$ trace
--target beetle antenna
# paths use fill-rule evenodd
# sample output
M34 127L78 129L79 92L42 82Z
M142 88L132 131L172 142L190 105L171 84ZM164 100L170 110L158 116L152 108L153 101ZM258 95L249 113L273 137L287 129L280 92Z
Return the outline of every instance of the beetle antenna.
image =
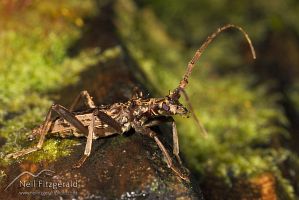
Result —
M185 90L183 89L181 90L184 97L187 103L188 107L189 110L191 114L197 125L201 131L202 134L205 138L208 134L204 126L201 122L197 117L198 116L196 116L194 111L190 100Z
M180 92L184 90L188 83L189 76L190 76L195 64L200 58L203 52L208 46L215 38L218 35L225 30L230 29L228 28L233 28L237 29L242 32L249 45L252 55L253 59L256 59L256 55L255 50L252 44L251 40L246 32L240 27L236 25L231 24L227 24L219 28L213 33L209 36L207 38L203 44L201 46L196 52L192 59L190 60L188 64L187 69L181 81L180 82L178 87L172 92L171 97L171 98L175 99L179 99L180 97Z

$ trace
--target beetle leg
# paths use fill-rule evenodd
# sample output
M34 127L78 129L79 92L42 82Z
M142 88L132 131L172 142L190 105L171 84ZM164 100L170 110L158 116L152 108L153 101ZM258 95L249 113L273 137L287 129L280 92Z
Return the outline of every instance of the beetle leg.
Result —
M52 107L52 108L59 116L63 118L67 121L73 126L86 135L88 135L88 130L81 122L81 121L76 118L75 115L68 110L64 107L58 104L54 104Z
M181 172L180 171L173 163L171 158L168 152L162 143L157 136L157 135L155 132L148 128L141 127L139 126L140 127L135 127L135 130L140 133L144 135L148 136L154 139L158 146L162 152L162 153L166 160L168 167L172 169L172 171L176 174L181 178L184 180L189 181L189 177Z
M143 126L150 127L157 126L163 123L170 122L172 122L172 127L173 145L173 153L176 157L179 163L182 164L182 162L179 156L179 143L177 130L175 122L173 118L171 117L165 117L167 118L163 118L155 120L153 120L148 122Z
M83 90L85 91L81 91L80 93L75 99L69 109L70 112L73 112L76 106L78 105L79 101L83 99L85 105L89 108L94 108L96 107L94 102L93 102L92 98L88 92L89 91Z
M122 128L121 124L111 117L105 113L99 110L95 110L97 111L95 113L100 120L107 124L114 129L119 133L122 133Z
M195 114L193 107L189 98L185 90L183 89L181 90L184 97L189 108L187 109L189 109L192 116L195 121L196 124L201 131L204 137L208 136L208 134L203 124Z
M46 135L52 123L51 117L52 113L52 107L51 107L48 112L44 122L42 126L39 128L40 136L38 144L34 147L29 148L21 150L17 152L6 155L7 158L15 158L31 153L40 149L41 149L43 143L45 139L45 135Z
M73 165L73 168L78 168L82 166L82 165L90 154L92 146L92 141L94 133L95 127L94 125L95 117L93 113L92 117L91 122L88 128L88 135L86 144L84 154L81 158L77 163Z
M5 157L9 158L12 157L12 158L16 158L33 152L38 150L41 149L45 139L45 137L49 130L53 121L53 119L51 119L52 115L52 111L55 111L58 115L66 120L72 125L80 131L87 135L88 135L88 130L72 113L62 106L57 104L53 104L49 110L43 124L40 128L39 130L40 132L40 136L38 144L34 147L33 147L26 149L21 150L21 151L9 154Z
M94 123L95 119L95 115L97 115L99 119L110 126L117 131L121 133L121 127L119 123L105 113L101 111L97 110L96 109L92 115L92 117L91 122L88 128L88 133L87 140L85 148L84 154L81 158L77 163L73 165L73 168L80 168L90 154L92 145L92 141L95 129Z
M172 169L176 174L184 180L189 181L189 180L188 176L179 171L179 169L178 169L174 166L171 158L166 149L157 136L153 136L153 138L159 147L163 154L166 159L168 167Z
M173 153L176 157L180 164L182 164L182 162L179 155L179 144L177 130L176 125L174 120L172 123L173 142Z

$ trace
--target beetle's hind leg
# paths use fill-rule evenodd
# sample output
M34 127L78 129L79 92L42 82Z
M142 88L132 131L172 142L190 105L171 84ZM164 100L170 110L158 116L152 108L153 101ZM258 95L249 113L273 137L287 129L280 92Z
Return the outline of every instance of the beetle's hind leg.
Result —
M88 92L89 91L83 90L85 91L81 91L80 93L75 99L71 105L69 109L70 112L73 112L80 101L81 100L83 100L84 104L89 108L95 108L95 104L92 99L92 98Z
M73 126L86 135L88 135L88 130L72 113L62 106L57 104L53 104L55 105L52 105L48 112L45 120L43 124L39 129L40 136L38 144L34 147L28 148L29 149L24 149L18 152L12 153L5 156L8 158L15 158L31 153L40 149L41 149L45 139L46 134L47 134L50 129L51 126L54 121L52 118L52 114L54 110L59 116L67 121Z
M94 133L95 127L94 125L95 117L93 113L92 117L91 122L88 128L88 133L87 140L85 148L84 154L81 158L77 163L73 165L73 168L78 168L82 166L82 165L90 154L92 146L92 141Z
M38 144L34 147L29 148L21 150L17 152L6 155L6 158L17 158L24 155L31 153L40 149L41 149L42 146L45 139L45 136L49 130L50 127L53 121L51 119L52 111L52 107L51 107L48 112L44 122L42 126L38 128L39 129L35 131L38 131L40 134L40 136Z
M104 112L97 110L95 110L92 115L91 123L90 124L88 128L88 133L87 140L85 148L84 154L81 158L77 163L73 165L73 168L80 168L85 161L89 156L91 151L92 143L93 136L95 131L95 126L94 124L95 120L95 116L96 116L102 121L106 124L107 124L119 133L123 132L122 131L121 128L121 124L120 124Z

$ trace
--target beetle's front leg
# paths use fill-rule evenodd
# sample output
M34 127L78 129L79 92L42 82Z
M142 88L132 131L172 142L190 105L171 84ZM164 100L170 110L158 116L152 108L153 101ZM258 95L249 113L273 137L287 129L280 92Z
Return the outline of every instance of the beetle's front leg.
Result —
M174 120L172 123L173 142L173 153L176 157L180 164L182 164L182 162L179 155L179 143L177 130L176 125Z
M171 158L168 152L162 143L157 136L157 135L155 132L148 128L140 126L134 126L135 131L139 132L140 133L149 137L153 138L162 152L162 153L166 160L168 167L172 169L176 174L184 180L189 181L189 177L181 172L180 170L176 168L176 167L173 163Z
M161 118L153 120L150 121L145 124L146 127L151 127L161 125L163 123L171 122L172 123L172 127L173 145L173 153L176 157L179 163L182 164L182 162L179 155L179 143L177 130L175 122L173 118L171 117L165 117Z

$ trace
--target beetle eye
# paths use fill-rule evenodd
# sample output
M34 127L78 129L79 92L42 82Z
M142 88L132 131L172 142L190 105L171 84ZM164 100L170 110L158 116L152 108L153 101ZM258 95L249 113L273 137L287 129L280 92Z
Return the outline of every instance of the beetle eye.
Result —
M170 107L168 105L167 106L165 102L164 104L163 102L162 107L165 111L169 111Z

